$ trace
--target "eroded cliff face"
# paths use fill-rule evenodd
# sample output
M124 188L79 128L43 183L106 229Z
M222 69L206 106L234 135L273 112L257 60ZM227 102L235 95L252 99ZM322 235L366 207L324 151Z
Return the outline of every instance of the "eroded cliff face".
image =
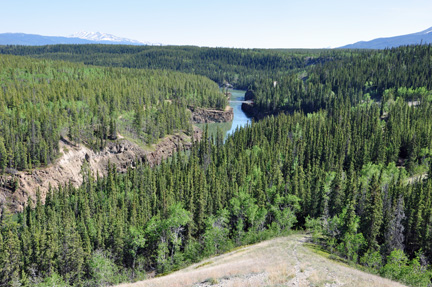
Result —
M202 133L200 129L194 127L193 135L189 136L182 134L170 135L159 141L159 143L153 146L151 150L146 150L135 144L123 138L113 142L109 142L106 148L98 152L92 150L83 145L74 145L65 141L60 141L60 158L54 163L47 167L28 171L21 171L17 172L13 175L5 175L0 178L0 204L3 203L6 208L12 212L21 211L27 202L29 197L35 202L38 188L43 202L50 186L53 188L70 183L76 187L80 186L83 180L81 172L83 164L87 162L90 169L96 177L97 174L104 176L107 172L108 163L114 164L119 172L126 172L129 167L134 167L137 161L146 161L151 165L159 164L163 160L170 156L178 149L189 149L192 145L192 141L200 140Z
M204 109L200 108L190 107L191 113L192 111L191 119L193 123L214 123L229 122L233 120L234 116L233 108L229 106L227 106L225 110L208 109Z
M30 199L35 203L37 190L39 190L42 201L44 202L46 194L50 187L53 189L70 183L77 188L84 181L81 172L83 164L87 163L94 176L98 174L102 176L106 175L108 164L114 164L119 172L126 172L129 167L134 167L137 161L141 162L146 161L152 166L159 164L162 160L172 156L175 151L182 149L190 149L193 141L200 141L203 132L195 126L191 137L183 134L170 135L161 140L149 150L142 148L138 145L120 136L118 140L109 142L104 150L95 152L84 145L75 145L66 141L60 141L60 158L49 166L28 171L18 171L0 176L0 208L2 205L12 212L21 212ZM191 122L196 123L216 123L232 121L234 116L233 109L228 106L225 110L195 108L191 107Z

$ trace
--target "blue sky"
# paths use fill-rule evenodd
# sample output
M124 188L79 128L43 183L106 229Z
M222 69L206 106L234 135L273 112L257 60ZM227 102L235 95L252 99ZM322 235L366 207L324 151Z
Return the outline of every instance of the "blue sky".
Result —
M361 40L368 40L379 37L386 37L416 32L432 27L432 0L383 0L344 1L336 0L296 0L269 0L263 1L247 0L219 0L215 1L197 0L156 0L152 1L124 0L87 1L77 0L73 1L31 0L1 0L0 33L17 32L57 36L66 36L79 31L97 31L138 40L164 44L256 48L316 48L335 47Z

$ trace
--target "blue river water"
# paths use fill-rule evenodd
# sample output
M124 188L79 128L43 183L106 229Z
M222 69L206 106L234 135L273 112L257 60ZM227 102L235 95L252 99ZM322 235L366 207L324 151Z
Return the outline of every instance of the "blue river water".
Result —
M226 137L229 135L233 134L236 130L237 128L242 127L250 123L250 118L246 116L246 115L241 108L242 103L239 101L244 101L245 91L237 90L231 90L230 106L233 108L234 116L231 127L227 132L225 136Z
M229 104L233 109L234 117L231 122L221 123L211 123L207 124L208 126L208 131L210 135L216 135L218 127L224 134L224 139L225 139L236 131L236 129L244 126L250 123L251 119L247 117L245 113L241 110L242 101L244 101L245 91L239 90L230 90L231 95L230 99ZM205 129L206 124L195 124L202 129Z

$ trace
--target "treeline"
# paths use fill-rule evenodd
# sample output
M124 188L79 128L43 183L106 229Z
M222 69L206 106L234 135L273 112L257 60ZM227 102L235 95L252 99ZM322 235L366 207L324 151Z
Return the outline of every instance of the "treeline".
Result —
M399 93L396 97L401 96L411 101L420 100L431 100L429 91L432 90L432 60L432 45L424 45L422 46L410 46L395 48L387 50L371 51L361 53L344 51L343 57L322 63L318 63L309 69L307 73L277 77L262 78L256 81L252 88L254 95L254 107L257 111L275 113L287 111L301 110L305 112L311 112L326 108L338 96L349 97L353 105L360 103L369 97L379 101L387 92L392 94Z
M39 58L45 58L57 60L64 60L94 65L103 66L152 69L167 69L206 76L220 85L228 82L238 89L248 89L254 81L260 78L265 78L288 74L301 70L311 65L341 57L344 53L328 50L273 50L251 49L213 48L186 46L134 46L112 45L51 45L47 46L0 46L0 54L24 55Z
M227 104L226 96L221 93L217 84L204 77L160 70L145 70L91 67L80 64L1 55L0 60L0 170L11 168L21 170L48 164L58 155L60 138L66 138L76 143L84 143L94 149L103 148L107 140L116 139L119 128L140 139L144 144L151 144L168 134L178 131L191 132L190 114L187 109L188 105L223 109Z
M84 164L83 170L84 184L79 188L66 186L48 193L44 206L39 200L30 204L15 222L5 214L1 218L0 257L0 282L5 285L16 284L44 286L53 281L76 286L94 286L141 279L145 270L155 270L161 274L200 259L204 256L221 253L237 245L252 243L284 232L292 227L310 226L312 218L330 235L327 245L353 261L372 266L387 266L381 274L409 283L414 286L427 286L431 276L428 263L432 258L432 217L432 179L422 180L421 174L428 171L432 146L432 107L427 101L412 108L401 99L389 103L386 118L381 117L381 106L371 101L353 108L348 98L338 97L330 110L309 114L297 113L268 118L239 130L224 143L221 133L213 140L204 135L204 139L193 147L189 156L178 153L171 159L154 168L144 165L120 175L110 166L107 177L94 179ZM394 250L402 257L395 272ZM415 271L402 274L396 272L401 269ZM415 262L407 260L416 257L421 258Z

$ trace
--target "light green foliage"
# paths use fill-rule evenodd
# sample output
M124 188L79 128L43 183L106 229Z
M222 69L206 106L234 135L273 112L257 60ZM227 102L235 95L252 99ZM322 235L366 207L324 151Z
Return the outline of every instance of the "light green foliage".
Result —
M403 252L402 250L395 250L391 252L391 253L387 258L387 264L381 269L380 273L385 276L392 279L397 280L398 280L406 276L408 271L407 267L409 262L407 257Z
M35 287L66 287L71 286L65 283L61 276L54 272L49 276L44 279L43 282L36 284ZM99 286L106 286L104 285L96 285Z
M256 214L258 207L255 203L255 199L251 197L251 196L244 192L239 192L237 196L230 200L230 204L231 216L234 227L235 233L235 239L237 244L241 244L246 231L249 226L253 226Z
M430 100L430 96L432 95L432 92L430 91L425 87L412 88L412 87L409 88L405 87L401 87L399 88L398 88L395 96L398 97L402 97L404 100L413 101Z
M169 250L168 245L164 238L162 238L158 245L156 253L156 257L157 269L158 273L162 273L171 271L171 266L169 258Z
M365 266L372 268L370 269L376 272L382 267L383 263L383 259L379 251L375 251L371 249L367 249L369 250L360 258L360 263Z
M202 244L198 241L194 239L192 239L187 242L183 254L184 256L185 264L191 264L191 263L200 261L203 257L204 255L202 251Z
M418 257L414 258L413 260L409 261L405 254L400 250L393 250L387 259L387 264L380 270L380 274L391 279L401 281L406 283L412 286L429 286L432 278L432 274L430 270L426 270L423 266L420 265L420 261Z
M145 248L146 244L145 231L141 230L134 226L129 227L129 236L130 240L129 245L130 247L129 252L133 259L132 268L135 269L136 267L136 261L139 253Z
M318 218L312 218L309 216L307 216L305 220L305 228L308 232L312 233L312 239L314 243L318 243L321 236L322 236L323 230L323 224L322 219Z
M219 254L230 249L232 245L229 238L229 213L227 209L222 209L217 215L213 215L209 217L206 221L206 228L205 232L203 236L204 237L205 247L204 251L206 255Z
M289 195L283 196L276 195L274 203L270 208L271 213L274 218L274 222L272 222L276 224L278 230L282 232L289 231L297 221L295 214L297 212L300 210L300 200L297 196L293 195Z
M118 267L114 264L113 260L109 258L109 254L107 254L99 250L96 250L91 257L89 266L94 286L108 286L117 283L116 278L118 274Z
M348 260L355 262L357 262L358 258L359 252L366 242L362 234L360 233L355 234L351 233L346 233L342 239L342 241L339 245L338 247L340 254L343 254L347 256Z
M191 220L191 213L182 208L182 204L178 203L169 207L167 217L166 219L162 219L158 216L153 217L146 226L146 233L152 244L157 245L156 260L158 268L158 271L163 273L169 271L173 268L178 266L183 260L183 255L180 251L180 247L183 245L182 238L184 235L185 227Z

